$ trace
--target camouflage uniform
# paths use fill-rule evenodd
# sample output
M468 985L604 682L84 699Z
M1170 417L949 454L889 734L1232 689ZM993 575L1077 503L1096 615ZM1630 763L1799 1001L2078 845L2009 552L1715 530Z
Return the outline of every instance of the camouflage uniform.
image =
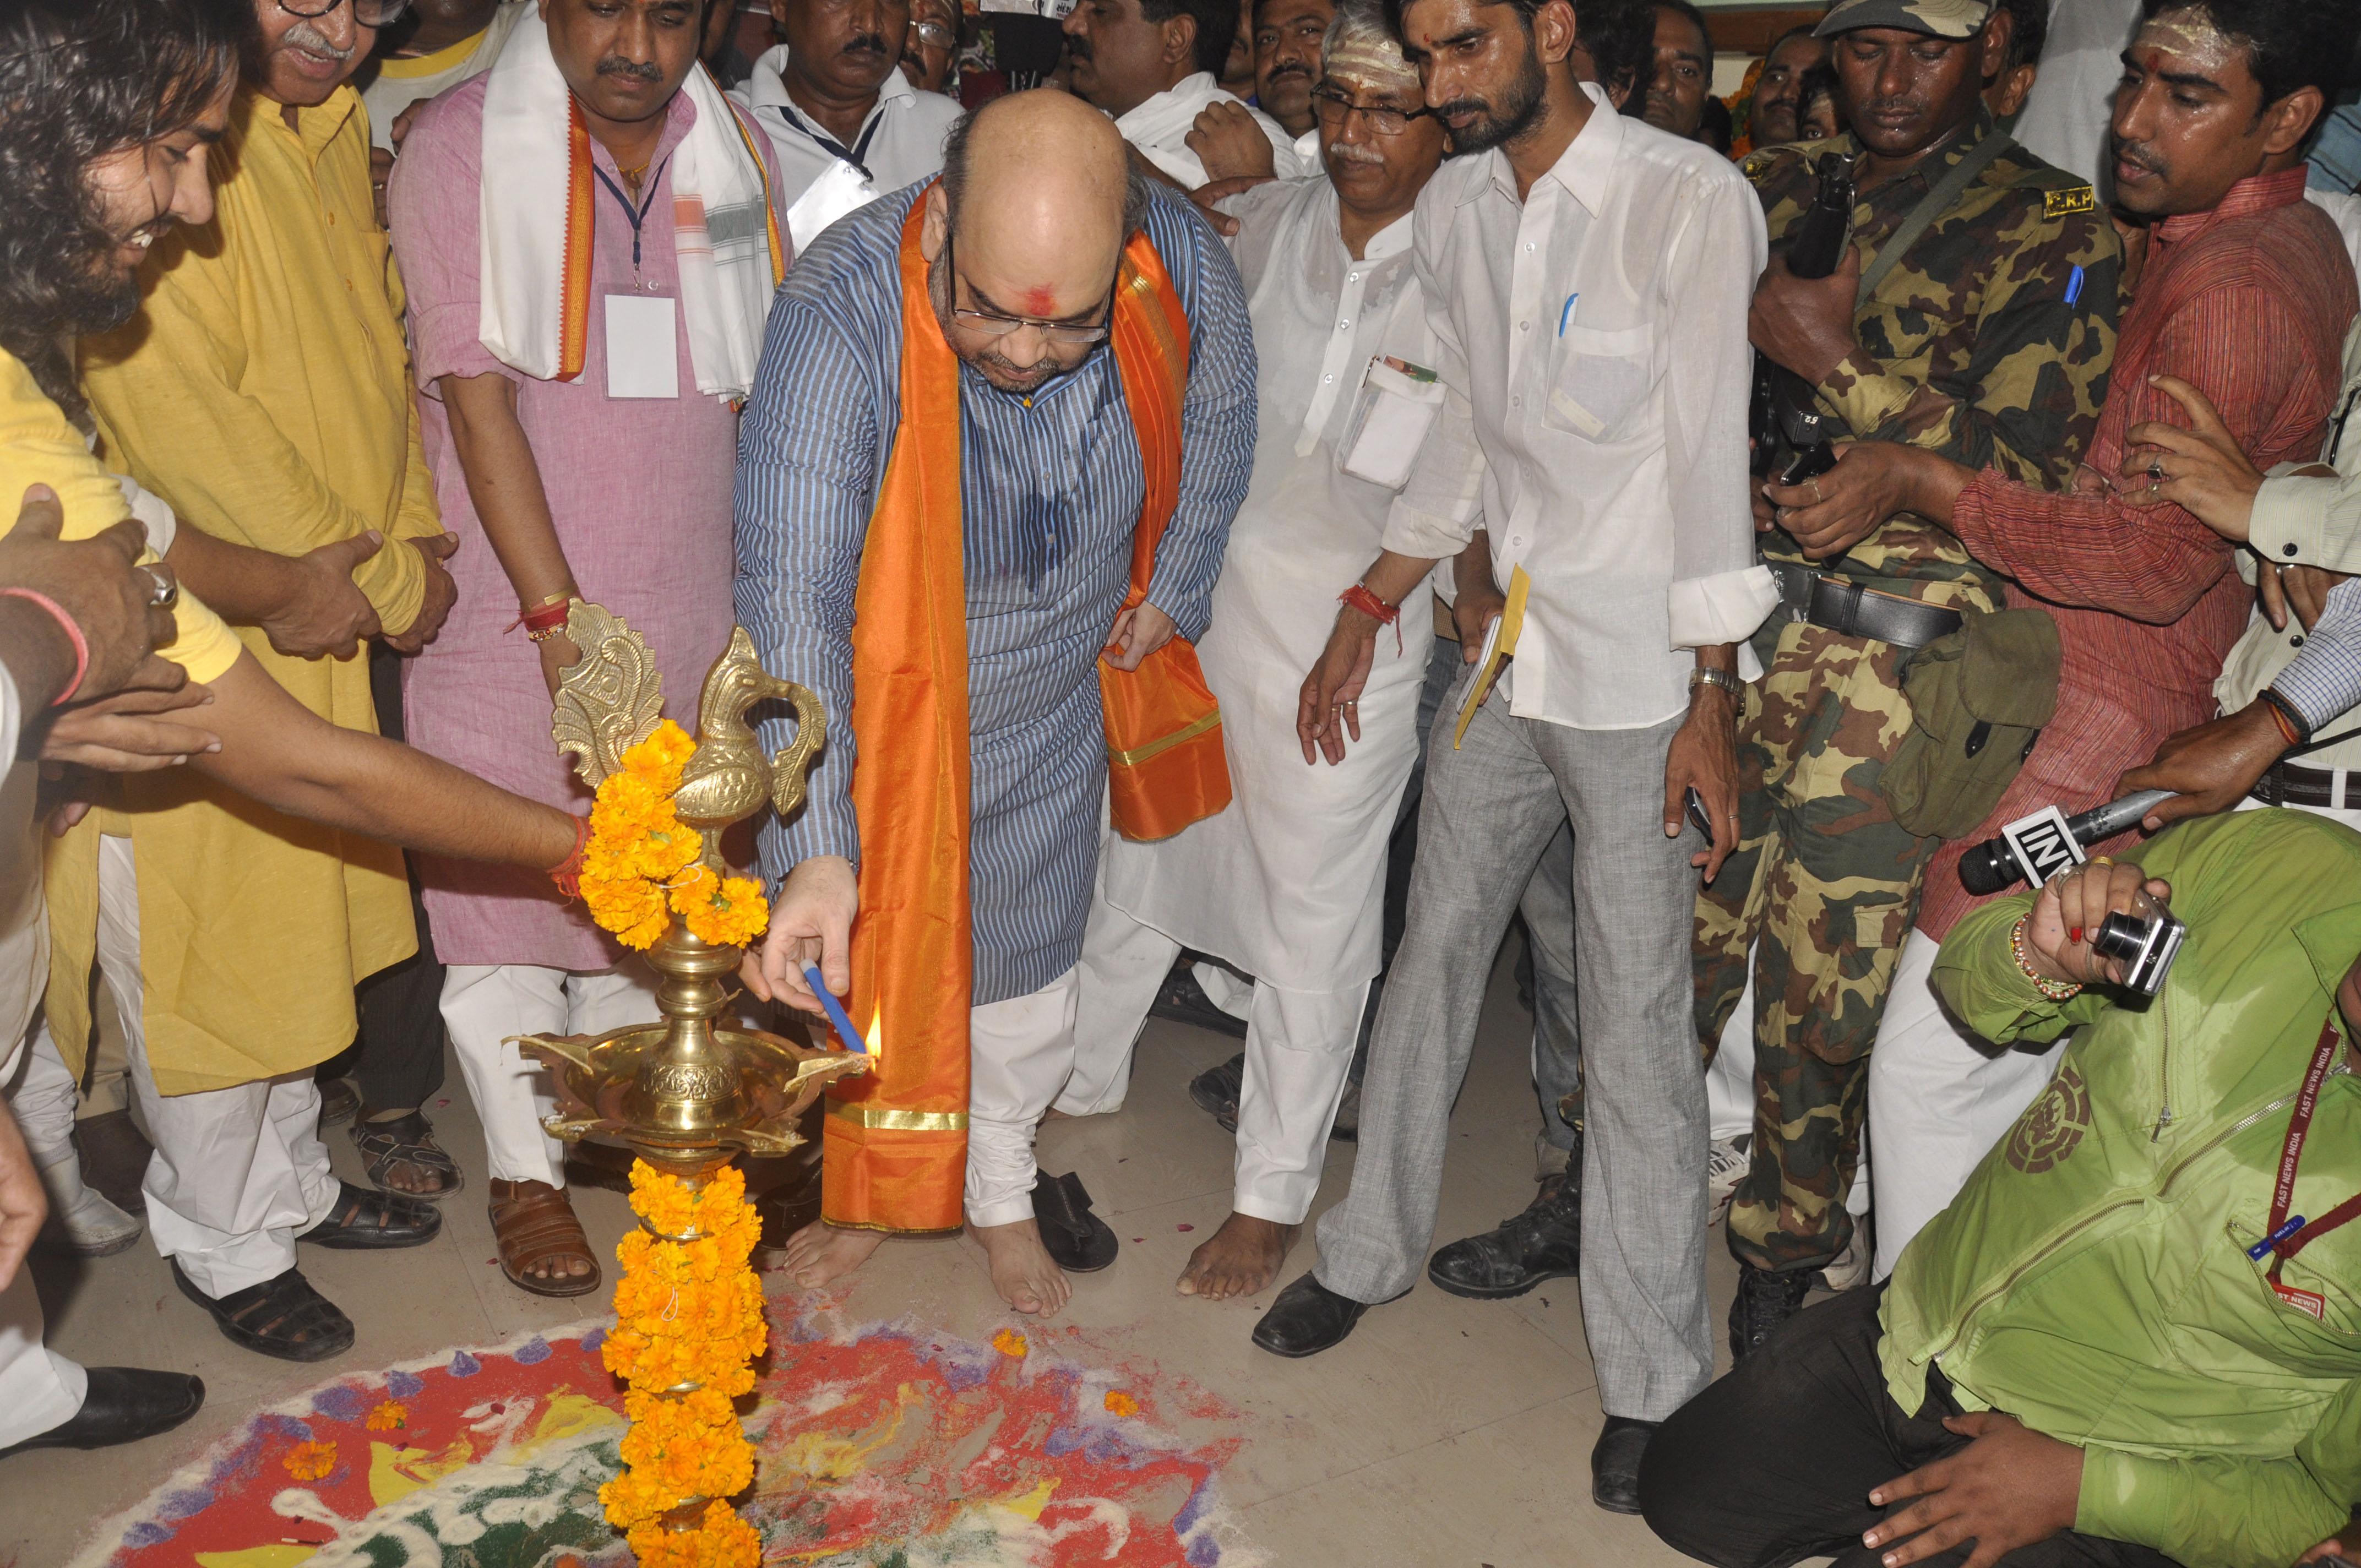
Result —
M1767 674L1748 688L1738 725L1741 846L1697 905L1696 1024L1709 1052L1744 988L1750 945L1755 951L1756 1119L1750 1167L1730 1211L1730 1245L1741 1261L1767 1270L1818 1268L1845 1248L1853 1226L1844 1206L1859 1153L1868 1060L1900 948L1913 923L1926 865L1940 840L1912 836L1893 820L1877 782L1911 721L1898 673L1910 650L1793 621L1777 612L1753 641ZM1857 437L1908 442L2026 481L2063 488L2094 429L2114 351L2121 250L2089 187L2018 148L1996 159L1920 238L1855 317L1859 349L1820 388L1820 401ZM1764 559L1802 564L1869 587L1962 610L2002 609L2002 582L1940 527L1907 512L1891 519L1840 558L1812 565L1784 532L1763 535ZM1984 115L1950 148L1866 193L1853 215L1864 268L1921 199L1993 126ZM1774 247L1811 203L1818 156L1860 151L1849 137L1754 154L1743 166L1761 193Z

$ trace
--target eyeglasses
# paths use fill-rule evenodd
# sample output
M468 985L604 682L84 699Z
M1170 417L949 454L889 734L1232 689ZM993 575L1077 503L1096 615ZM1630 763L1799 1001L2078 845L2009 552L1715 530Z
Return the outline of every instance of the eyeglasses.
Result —
M1403 135L1411 120L1433 115L1437 112L1430 107L1409 110L1356 104L1342 93L1323 88L1311 93L1315 115L1322 126L1333 131L1342 126L1351 113L1359 112L1371 133L1384 137Z
M954 29L939 22L928 21L915 21L910 24L910 30L923 45L939 49L952 49L958 44L958 35Z
M994 338L1005 336L1025 326L1036 329L1051 344L1065 346L1093 345L1106 341L1111 334L1111 324L1090 325L1046 322L1034 318L1005 315L954 306L952 315L959 325L977 334ZM956 290L958 277L953 258L951 235L946 235L942 262ZM1111 317L1115 285L1112 283L1100 311Z
M400 19L408 8L409 0L351 0L356 22L364 27L381 28ZM316 19L333 14L346 0L276 0L279 8L290 15L307 19Z

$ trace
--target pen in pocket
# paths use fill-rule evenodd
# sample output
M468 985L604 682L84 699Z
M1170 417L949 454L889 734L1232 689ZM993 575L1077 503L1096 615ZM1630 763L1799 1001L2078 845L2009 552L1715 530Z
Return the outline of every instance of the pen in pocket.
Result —
M1561 315L1557 330L1557 335L1563 337L1579 296L1577 291L1569 294L1561 311Z

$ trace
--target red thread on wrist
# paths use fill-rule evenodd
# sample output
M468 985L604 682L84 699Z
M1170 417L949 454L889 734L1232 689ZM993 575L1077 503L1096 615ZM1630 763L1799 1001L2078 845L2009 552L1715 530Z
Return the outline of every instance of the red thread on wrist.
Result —
M0 587L0 596L21 598L39 608L52 618L68 638L75 654L75 669L67 685L49 706L53 707L63 706L72 698L86 677L90 661L89 650L84 635L71 615L52 598L35 590L19 587Z
M1388 606L1363 583L1356 582L1339 596L1339 602L1365 613L1383 625L1392 626L1396 631L1398 654L1402 652L1403 644L1399 620L1400 613L1399 607Z
M566 599L522 609L518 624L525 628L529 633L550 631L564 627L569 619L572 600Z
M591 830L590 819L587 815L576 817L576 841L568 856L546 872L566 899L579 897L579 881Z
M2299 747L2305 744L2308 738L2300 731L2282 705L2284 699L2279 699L2267 688L2260 697L2290 748Z

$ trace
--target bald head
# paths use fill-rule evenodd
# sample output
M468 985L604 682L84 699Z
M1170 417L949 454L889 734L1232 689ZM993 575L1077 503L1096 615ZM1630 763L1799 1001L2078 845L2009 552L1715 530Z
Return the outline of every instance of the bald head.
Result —
M944 177L930 192L921 250L934 262L948 239L953 249L956 300L949 307L1056 323L1101 324L1123 246L1144 214L1147 195L1132 176L1124 141L1108 116L1066 93L1045 89L998 97L961 122L946 143ZM1050 362L1052 345L1038 332L1016 332L983 343L952 329L951 345L998 384L1016 390L1037 385L1071 365Z

